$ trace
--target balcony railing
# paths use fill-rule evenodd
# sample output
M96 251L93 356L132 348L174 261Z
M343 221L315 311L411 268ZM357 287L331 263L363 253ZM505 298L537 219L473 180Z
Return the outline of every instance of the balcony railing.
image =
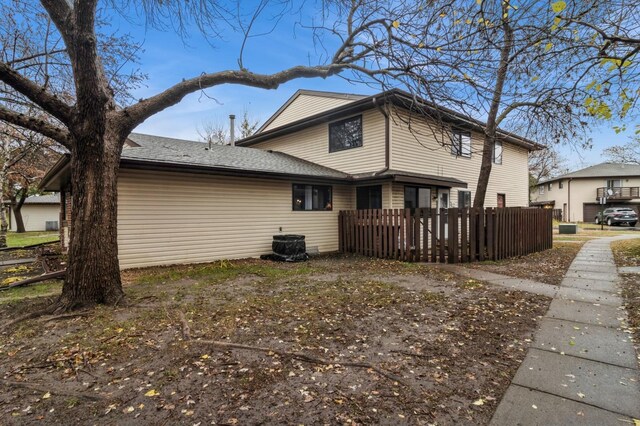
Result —
M640 198L640 187L601 187L597 189L597 198L598 200L604 197L611 200L628 200L633 199Z

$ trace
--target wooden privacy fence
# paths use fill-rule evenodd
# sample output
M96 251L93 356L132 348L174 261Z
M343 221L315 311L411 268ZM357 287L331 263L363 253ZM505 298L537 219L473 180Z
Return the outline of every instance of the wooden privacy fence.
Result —
M542 251L552 247L552 210L535 208L503 208L467 209L452 208L439 210L433 209L379 209L339 211L339 250L343 253L355 253L367 256L415 262L443 262L453 263L503 259Z

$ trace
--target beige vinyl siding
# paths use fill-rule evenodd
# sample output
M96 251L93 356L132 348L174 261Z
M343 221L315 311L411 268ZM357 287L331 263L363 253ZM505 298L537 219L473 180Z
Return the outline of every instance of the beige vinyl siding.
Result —
M127 268L169 264L207 262L212 260L254 257L271 252L272 236L276 234L305 234L307 247L317 247L321 252L336 251L338 247L337 215L340 210L353 208L351 195L353 188L333 185L333 211L292 211L292 181L228 177L121 169L118 185L118 235L120 267Z
M478 133L472 133L472 158L457 157L451 154L450 145L442 146L436 139L431 128L423 118L410 118L408 114L396 108L392 116L391 169L407 171L456 178L467 183L473 200L481 164L482 136ZM507 206L528 206L528 151L515 145L504 143L502 164L493 164L492 171L485 200L485 207L496 207L498 193L505 193ZM451 188L450 207L457 207L458 196L456 188Z
M45 231L46 227L46 222L51 221L58 222L58 226L60 226L60 204L24 204L21 211L26 231ZM15 216L11 210L10 231L17 231Z
M377 110L369 110L362 113L363 137L363 146L336 152L329 153L328 123L321 124L284 136L271 139L252 146L258 148L283 152L294 156L351 174L378 171L385 167L385 125L383 115Z
M353 102L355 99L347 99L334 97L314 95L305 94L301 94L286 107L263 131L270 130L301 119Z

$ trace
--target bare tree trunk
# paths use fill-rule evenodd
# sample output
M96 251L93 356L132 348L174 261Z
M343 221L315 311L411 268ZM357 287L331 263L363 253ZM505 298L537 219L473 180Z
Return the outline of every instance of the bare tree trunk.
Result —
M117 232L117 176L120 158L120 149L125 138L114 131L107 131L103 137L99 129L91 128L86 131L84 137L76 141L71 157L71 184L72 196L71 229L68 266L66 279L58 303L57 311L76 309L82 306L98 304L117 305L124 296L121 282L118 257Z
M16 226L16 233L26 233L24 222L22 215L21 210L28 195L28 188L23 188L20 193L19 200L14 197L11 198L11 207L14 214L14 218Z
M24 233L26 232L23 218L21 212L21 206L16 205L12 205L12 210L14 214L14 218L16 227L16 233Z
M485 201L488 184L491 173L493 161L493 156L498 125L499 124L497 119L510 59L510 55L513 45L513 31L509 24L508 18L504 17L502 25L504 32L504 38L500 54L500 61L490 109L488 115L483 146L482 161L473 206L476 208L483 208ZM503 4L503 11L508 17L508 1Z
M2 163L0 166L0 248L7 247L7 239L8 223L6 215L6 209L4 205L4 198L7 173L7 163L8 159L7 150L7 141L3 138L1 148L0 146L2 157Z

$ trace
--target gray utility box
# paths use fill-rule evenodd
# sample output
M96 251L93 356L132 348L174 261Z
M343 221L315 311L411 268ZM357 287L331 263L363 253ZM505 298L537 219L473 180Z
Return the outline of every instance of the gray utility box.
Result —
M576 234L577 232L577 224L559 224L559 234Z

